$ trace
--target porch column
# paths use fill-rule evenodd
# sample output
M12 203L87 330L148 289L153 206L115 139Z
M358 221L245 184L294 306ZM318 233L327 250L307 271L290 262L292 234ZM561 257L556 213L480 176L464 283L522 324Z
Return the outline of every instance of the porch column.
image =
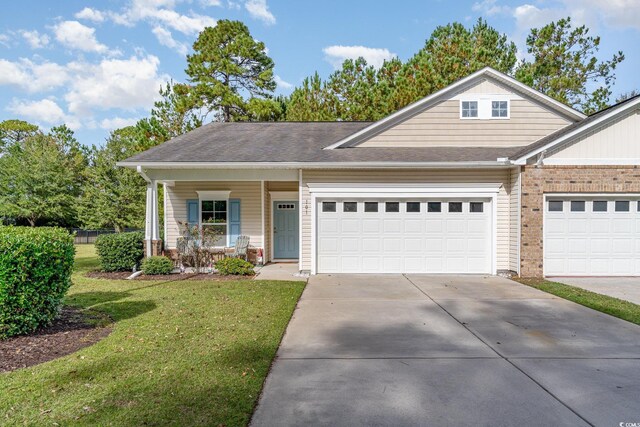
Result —
M147 257L159 254L160 250L159 227L158 197L157 184L157 180L152 180L147 183L146 204L145 233L145 239L146 255Z

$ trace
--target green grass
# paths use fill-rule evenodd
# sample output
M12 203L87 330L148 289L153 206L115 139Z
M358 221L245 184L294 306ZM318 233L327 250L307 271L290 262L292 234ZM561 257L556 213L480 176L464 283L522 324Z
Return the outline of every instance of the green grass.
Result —
M222 425L231 426L247 424L282 335L304 286L303 282L253 281L115 281L85 278L82 273L98 267L93 245L79 245L73 283L66 299L66 304L108 314L114 322L111 335L94 345L62 358L36 366L0 375L0 424L5 425Z
M516 278L517 281L524 284L593 309L619 318L636 324L640 325L640 305L635 304L627 301L596 293L576 287L560 283L542 279L522 278Z

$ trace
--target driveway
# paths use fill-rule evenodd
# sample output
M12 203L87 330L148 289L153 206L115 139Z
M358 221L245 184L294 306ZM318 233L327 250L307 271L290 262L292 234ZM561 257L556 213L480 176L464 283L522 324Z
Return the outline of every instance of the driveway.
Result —
M252 421L253 426L320 425L334 426L381 425L484 425L553 426L608 425L640 421L640 327L592 310L503 278L477 276L375 275L320 275L311 277L284 337Z
M548 280L550 280L578 287L597 293L610 296L640 305L640 277L555 277Z

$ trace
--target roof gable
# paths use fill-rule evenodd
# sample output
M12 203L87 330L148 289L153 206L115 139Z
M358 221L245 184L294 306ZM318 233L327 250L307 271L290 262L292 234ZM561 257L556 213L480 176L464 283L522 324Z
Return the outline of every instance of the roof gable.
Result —
M357 146L367 140L406 121L444 101L452 98L464 91L473 92L473 87L479 87L483 84L491 84L502 88L506 87L514 92L541 104L571 122L578 121L584 119L585 115L521 83L510 77L491 68L486 67L453 84L406 107L327 147L324 149L331 149L351 147Z

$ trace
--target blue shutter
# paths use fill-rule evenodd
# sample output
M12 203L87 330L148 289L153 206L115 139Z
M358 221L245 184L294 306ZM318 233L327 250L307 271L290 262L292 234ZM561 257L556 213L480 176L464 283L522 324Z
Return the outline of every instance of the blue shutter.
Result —
M229 241L230 246L234 246L236 242L237 237L241 234L241 224L240 199L229 199L228 215L228 219Z
M187 200L186 205L187 203L187 221L191 227L192 226L199 224L199 200L195 199L191 200Z

